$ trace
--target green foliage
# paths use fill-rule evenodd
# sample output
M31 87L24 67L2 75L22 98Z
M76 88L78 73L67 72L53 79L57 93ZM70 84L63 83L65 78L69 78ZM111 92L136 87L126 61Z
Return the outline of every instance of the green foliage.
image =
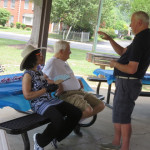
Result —
M16 28L19 29L21 28L21 23L20 22L16 22Z
M25 24L21 24L21 28L24 30L26 27L26 25Z
M103 28L101 28L100 31L102 31L106 33L113 38L116 38L118 36L115 34L115 30L113 29L107 28L109 29Z
M13 22L12 24L11 22L10 27L13 28L15 24Z
M104 0L102 10L101 20L102 26L100 27L108 28L112 27L113 21L113 16L114 16L112 11L114 7L114 0Z
M81 31L90 32L92 36L93 34L93 30L96 23L97 12L98 8L98 1L96 0L62 0L54 0L52 4L52 9L51 18L52 22L62 22L67 25L70 26L72 26L72 29L77 31Z
M74 31L81 32L90 32L90 38L89 36L90 40L93 35L94 31L94 30L92 25L87 23L87 25L85 27L80 25L78 25L71 29Z
M132 0L131 3L131 13L134 13L136 11L144 11L149 14L150 17L150 0Z
M120 31L124 30L125 25L127 28L127 24L129 24L130 16L130 0L104 0L102 11L101 23L101 27L104 28L112 28L116 30L122 30Z
M114 8L117 8L119 10L118 14L120 17L119 16L120 19L126 21L124 22L129 23L130 22L131 10L131 0L115 0L115 2L114 2L116 7Z
M26 28L27 31L31 31L31 28L29 27Z
M124 36L124 39L131 40L132 40L132 37L130 36Z
M10 16L10 12L7 10L3 8L0 8L0 25L2 25L4 27L7 22L8 21Z
M130 16L130 8L131 8L130 4L130 0L104 0L104 2L102 12L102 18L101 22L102 22L100 26L102 28L111 28L115 30L118 30L120 36L121 35L127 35L129 26ZM116 35L112 34L112 37L116 37Z

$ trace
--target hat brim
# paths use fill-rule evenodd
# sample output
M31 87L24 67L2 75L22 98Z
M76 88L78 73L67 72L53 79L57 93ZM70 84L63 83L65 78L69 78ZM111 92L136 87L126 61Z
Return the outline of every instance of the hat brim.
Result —
M23 66L25 62L25 61L27 58L33 51L32 52L28 54L28 55L24 57L20 65L20 70L23 71L24 69L23 70Z
M20 70L23 71L24 70L23 66L26 60L31 53L37 50L47 49L44 47L41 48L38 48L34 49L29 53L27 53L29 54L25 56L22 61L20 65Z

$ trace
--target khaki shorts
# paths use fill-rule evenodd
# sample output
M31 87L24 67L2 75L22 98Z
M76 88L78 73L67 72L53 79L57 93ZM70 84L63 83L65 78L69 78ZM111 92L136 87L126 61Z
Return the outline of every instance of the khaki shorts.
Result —
M102 103L97 97L90 93L85 92L81 90L73 90L71 91L66 91L62 94L61 94L59 98L77 107L81 110L84 111L87 107L91 106L93 108L101 103Z

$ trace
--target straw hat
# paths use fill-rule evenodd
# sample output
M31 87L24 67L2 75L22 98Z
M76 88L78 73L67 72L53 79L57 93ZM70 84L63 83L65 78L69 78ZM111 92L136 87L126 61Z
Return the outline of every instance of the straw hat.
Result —
M22 51L21 55L23 58L23 59L20 65L20 70L23 71L23 67L24 63L27 58L33 51L37 50L41 49L39 50L46 49L46 47L43 47L37 48L31 45L27 45L29 46L26 46L24 50Z

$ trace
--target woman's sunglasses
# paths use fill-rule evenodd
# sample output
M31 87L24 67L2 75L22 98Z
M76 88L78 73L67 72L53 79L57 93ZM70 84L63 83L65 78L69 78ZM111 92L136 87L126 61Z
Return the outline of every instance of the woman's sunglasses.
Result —
M37 53L36 55L41 55L41 53Z

